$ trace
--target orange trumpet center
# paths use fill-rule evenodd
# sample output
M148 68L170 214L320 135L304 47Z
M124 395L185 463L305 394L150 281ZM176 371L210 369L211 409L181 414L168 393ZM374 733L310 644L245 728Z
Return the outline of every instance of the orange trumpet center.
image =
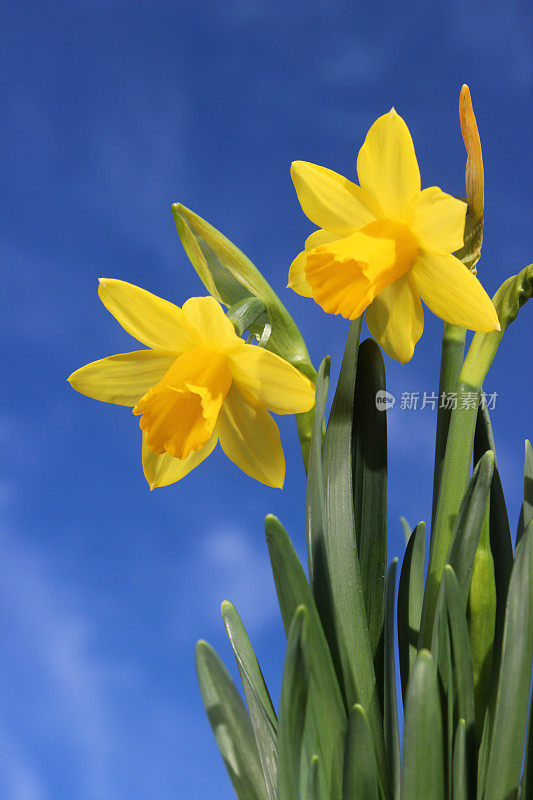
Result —
M141 416L140 427L146 434L146 444L157 456L165 452L178 459L184 460L193 452L203 448L213 432L222 404L231 385L232 377L228 361L224 353L212 347L196 347L178 357L161 380L144 395L133 409L133 414Z

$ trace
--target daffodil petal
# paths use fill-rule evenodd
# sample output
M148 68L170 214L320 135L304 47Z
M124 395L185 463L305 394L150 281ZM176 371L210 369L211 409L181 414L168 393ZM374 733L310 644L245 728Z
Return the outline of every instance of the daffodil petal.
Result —
M306 255L306 251L335 240L338 236L320 228L308 236L305 242L305 250L298 254L292 263L289 270L288 283L288 288L290 288L301 296L312 298L312 289L305 276Z
M305 241L305 251L313 249L321 245L334 241L339 238L338 235L323 229L316 230L308 236Z
M192 346L183 325L181 308L139 287L121 280L101 278L98 292L101 300L105 306L125 330L145 345L154 349L170 350L180 353Z
M209 295L208 297L194 297L187 300L182 308L185 327L197 346L216 346L224 348L235 344L238 338L231 322L227 317L218 301Z
M492 302L477 278L453 255L422 252L412 268L412 274L416 281L421 298L435 314L447 322L465 327L478 332L486 332L500 329L497 314Z
M302 413L308 411L313 407L315 399L315 387L311 381L291 364L275 354L261 347L252 345L245 345L226 352L234 379L271 411L280 414Z
M101 401L133 407L147 391L160 380L176 359L176 353L159 350L142 350L128 353L118 354L89 363L72 373L68 380L74 389L84 395Z
M312 288L313 298L327 313L340 314L345 318L353 320L360 316L372 301L384 288L407 272L411 267L419 252L418 244L413 234L405 224L382 218L347 237L320 246L307 252L305 275L307 281Z
M277 488L282 488L285 474L285 461L277 425L265 407L250 395L244 392L234 383L225 399L216 428L223 451L241 470L251 477L267 485Z
M444 192L439 188L434 186L425 189L416 196L411 203L409 210L409 224L420 244L421 248L426 250L454 252L463 246L465 220L467 208L466 203Z
M369 130L358 156L357 163L357 172L361 186L369 193L373 195L381 207L385 216L395 219L403 220L410 202L416 193L420 192L421 186L420 173L410 132L405 122L392 108L389 113L379 117Z
M422 334L424 323L423 309L416 284L413 278L408 273L385 288L374 300L368 308L366 314L367 325L372 335L390 357L404 363L410 360L414 352L415 345Z
M290 267L289 271L287 288L290 288L298 294L305 297L312 297L312 289L305 277L306 255L306 251L301 251L293 261Z
M157 456L145 443L146 435L143 433L142 457L143 471L146 479L151 489L170 485L184 477L210 455L217 443L218 437L215 430L203 449L191 453L186 459L182 460L175 458L166 453Z
M381 212L374 198L360 187L341 175L327 168L304 161L295 161L291 166L291 176L303 211L312 222L318 226L338 235L346 235L374 220Z

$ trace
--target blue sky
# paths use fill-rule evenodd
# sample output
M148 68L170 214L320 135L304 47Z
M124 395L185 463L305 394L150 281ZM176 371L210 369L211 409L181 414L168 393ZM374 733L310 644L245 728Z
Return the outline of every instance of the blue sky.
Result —
M0 792L5 800L95 800L233 797L195 688L193 653L195 639L207 638L234 668L218 611L224 597L238 606L275 696L279 690L284 641L263 536L263 518L268 511L279 515L303 554L305 486L292 419L279 418L289 468L283 493L254 483L217 453L180 484L150 493L141 472L138 423L126 409L89 400L70 390L65 377L84 362L132 348L132 341L97 300L98 276L123 278L180 304L188 297L205 293L180 245L171 216L170 203L180 201L212 222L247 253L277 290L302 329L315 364L329 352L337 375L347 325L285 289L287 268L312 227L299 208L287 171L293 159L313 160L354 178L356 154L372 121L394 105L411 127L424 182L462 195L465 156L456 116L460 84L470 84L483 143L486 180L485 244L478 272L489 294L531 260L531 202L529 165L533 78L532 11L518 0L381 3L227 0L216 2L62 2L6 5L2 28L2 204L0 240L4 300L0 320L5 388L0 413ZM531 434L532 373L524 355L530 350L532 309L525 309L506 336L485 387L499 395L493 416L500 466L514 527L518 517L524 437ZM396 407L389 415L391 557L402 552L399 514L414 522L429 516L435 416L430 410L407 412ZM403 368L387 359L389 390L431 392L437 384L441 323L426 312L426 331L411 362Z

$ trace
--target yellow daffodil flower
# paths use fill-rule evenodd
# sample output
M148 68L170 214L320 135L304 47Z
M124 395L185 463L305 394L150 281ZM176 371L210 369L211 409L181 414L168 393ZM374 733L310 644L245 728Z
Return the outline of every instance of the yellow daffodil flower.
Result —
M67 380L78 392L98 400L133 407L133 413L139 416L143 435L142 458L144 473L151 488L168 485L181 479L206 458L219 440L225 454L245 473L265 484L281 488L284 482L285 464L278 427L269 413L288 414L304 412L313 408L315 388L305 376L282 358L260 347L246 344L239 337L217 301L211 297L190 298L181 308L138 287L120 280L100 279L99 297L125 330L150 349L116 355L93 362L74 372Z
M452 253L462 246L467 205L435 187L421 189L421 179L411 135L403 119L393 109L372 124L358 156L357 167L360 186L327 168L301 161L292 163L291 174L302 209L311 221L320 228L307 238L304 249L291 264L288 285L301 295L311 297L327 312L353 320L367 310L367 323L371 333L390 356L404 363L412 357L415 345L423 331L422 299L433 312L447 322L482 332L500 329L498 317L490 299L477 279Z

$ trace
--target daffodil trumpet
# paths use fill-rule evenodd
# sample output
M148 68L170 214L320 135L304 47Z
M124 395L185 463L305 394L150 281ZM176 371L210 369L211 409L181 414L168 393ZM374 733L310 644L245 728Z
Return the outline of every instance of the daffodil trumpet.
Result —
M68 380L78 392L99 400L132 407L143 432L142 459L144 474L151 488L168 485L183 478L212 452L218 441L227 456L248 475L267 485L281 488L284 482L285 462L278 428L270 413L293 414L309 411L313 407L315 390L312 382L294 367L277 355L240 339L218 302L212 297L190 298L181 308L138 287L120 280L100 279L99 298L125 329L149 349L116 355L93 362L72 373Z
M389 356L403 363L409 361L423 330L424 320L421 299L438 316L449 323L482 332L500 329L498 319L491 301L480 283L453 253L463 246L467 204L434 186L422 190L420 173L410 132L403 119L393 109L372 124L357 158L358 185L330 169L303 161L292 163L291 174L302 210L319 229L307 238L304 249L291 264L288 286L301 295L313 298L326 312L354 320L366 311L367 324L372 334Z

